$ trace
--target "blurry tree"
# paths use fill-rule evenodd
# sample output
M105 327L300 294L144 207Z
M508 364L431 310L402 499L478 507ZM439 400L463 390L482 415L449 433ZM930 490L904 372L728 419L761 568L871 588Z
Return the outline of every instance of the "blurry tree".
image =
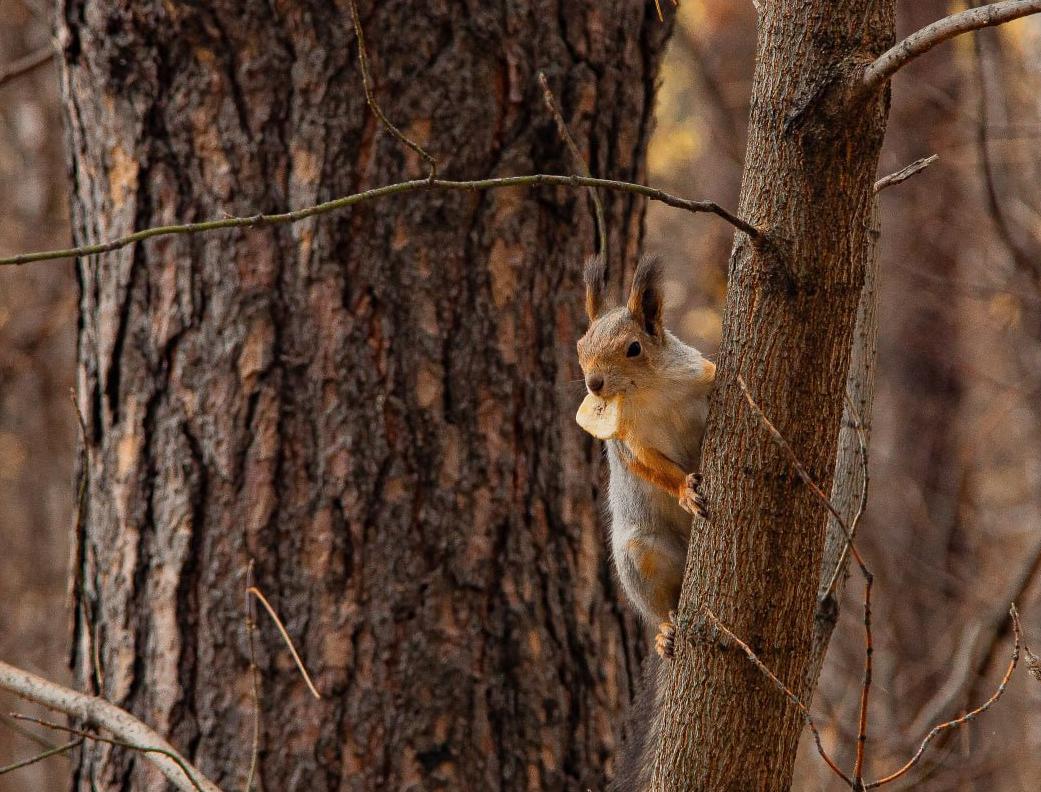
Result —
M75 282L70 262L28 268L4 268L0 275L0 535L3 541L0 566L0 657L63 682L68 676L67 567L73 495L75 420L68 394L74 382ZM53 63L45 63L0 83L0 255L28 249L51 248L68 243L67 180L62 148L57 73ZM50 31L46 16L17 1L0 4L0 75L9 74L8 65L36 61L48 48ZM0 778L0 792L60 789L69 772L68 759L58 758ZM6 714L17 706L14 699L0 694L0 767L36 752L41 746L12 726Z

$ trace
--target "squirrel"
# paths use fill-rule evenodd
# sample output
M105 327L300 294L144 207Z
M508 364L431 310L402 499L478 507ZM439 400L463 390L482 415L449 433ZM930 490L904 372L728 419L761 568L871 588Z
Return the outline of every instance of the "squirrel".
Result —
M708 517L706 502L698 491L700 453L716 366L697 350L683 343L662 325L661 262L656 258L645 257L638 263L626 305L607 309L604 258L595 255L585 264L585 309L591 324L576 346L588 394L608 402L619 399L617 429L606 443L610 474L608 496L613 560L623 589L636 610L658 630L655 643L658 654L667 659L673 655L673 612L678 604L694 512Z

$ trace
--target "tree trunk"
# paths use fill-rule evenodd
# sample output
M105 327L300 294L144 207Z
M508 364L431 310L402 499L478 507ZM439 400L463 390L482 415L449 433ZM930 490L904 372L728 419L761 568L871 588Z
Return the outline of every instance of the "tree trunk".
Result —
M664 679L657 748L648 777L654 790L787 790L803 719L736 646L727 646L704 613L705 606L749 645L778 676L808 697L815 605L828 515L746 401L736 377L743 377L754 399L792 447L811 476L827 492L831 486L853 333L864 274L876 170L888 105L886 97L858 92L863 63L893 42L892 0L763 2L740 214L767 232L769 242L757 245L740 235L732 255L718 375L704 447L703 471L711 518L695 520L678 623L681 640Z
M241 787L251 755L251 680L242 597L249 560L325 698L312 700L271 622L259 616L258 661L263 684L258 788L266 790L602 788L644 640L617 599L597 523L599 446L573 424L580 395L572 346L583 325L578 271L595 238L583 192L415 193L289 226L160 240L80 262L79 394L89 439L86 527L79 539L75 668L81 682L149 722L227 789ZM346 2L179 3L64 0L60 16L76 242L92 242L156 224L300 206L423 173L423 162L398 145L366 108ZM437 154L446 177L574 170L540 101L535 72L545 68L595 175L640 180L651 122L655 72L667 29L655 19L653 4L597 0L499 5L438 3L370 0L361 7L378 95L387 116ZM155 789L156 777L133 753L93 744L78 767L76 789ZM613 261L631 260L638 248L643 203L632 196L605 196Z

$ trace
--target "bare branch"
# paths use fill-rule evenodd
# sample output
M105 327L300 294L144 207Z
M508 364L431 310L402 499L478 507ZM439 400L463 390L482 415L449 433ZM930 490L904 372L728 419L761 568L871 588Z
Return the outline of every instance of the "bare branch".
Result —
M203 792L202 788L189 771L187 763L174 751L146 745L142 745L105 737L97 734L51 722L30 716L11 713L13 717L55 730L77 735L82 739L95 741L125 748L145 754L152 754L163 755L176 764L191 784L191 788L197 792Z
M267 611L276 625L284 641L288 647L297 666L309 690L316 699L322 698L313 683L285 627L272 606L257 586L250 586L247 590L247 594L251 594L257 598Z
M245 612L250 661L251 687L253 710L253 729L250 762L244 787L244 792L252 792L253 785L258 761L261 730L260 690L259 673L257 668L255 639L256 621L255 604L249 590L254 587L253 573L254 567L254 560L250 559L246 573Z
M1021 631L1018 613L1013 603L1010 608L1010 613L1014 634L1014 645L1012 655L1007 669L995 693L982 705L960 717L935 726L927 735L916 752L906 764L896 771L876 781L865 784L863 789L873 789L887 784L900 778L913 768L920 760L927 746L936 736L945 731L964 724L974 719L992 706L1004 693L1019 658L1021 638Z
M52 61L55 56L55 50L53 46L47 45L12 62L0 68L0 87Z
M893 173L881 178L875 182L874 191L877 194L888 188L902 183L908 179L924 170L936 162L940 158L936 153L927 157L921 158Z
M941 43L961 34L1006 23L1025 16L1041 12L1041 0L1002 0L1004 1L966 10L946 17L922 28L901 41L880 56L866 68L863 78L863 86L869 90L879 90L900 69L914 59Z
M79 738L65 744L51 748L27 759L10 764L0 768L0 776L11 772L34 764L56 755L64 754L74 749L83 743L83 738Z
M702 610L713 625L722 632L743 651L751 663L779 689L800 711L813 736L818 752L829 767L850 786L854 783L837 765L830 757L823 748L819 731L807 707L794 692L781 681L756 655L754 651L719 620L709 608L705 607Z
M863 678L859 711L858 729L853 776L853 788L855 792L860 792L864 789L863 774L868 724L868 709L873 667L873 643L871 623L871 597L874 577L863 569L865 579L865 589L863 609L863 621L865 633L865 650ZM848 546L853 547L851 531L851 540Z
M356 0L349 0L353 23L357 39L359 66L361 71L367 104L383 125L397 140L420 155L429 164L429 173L428 180L432 182L436 178L438 163L437 159L418 144L402 133L398 127L391 122L383 112L376 100L372 84L372 80L368 66L368 58L363 31L357 6Z
M232 217L194 223L160 226L144 229L110 241L64 249L23 254L0 259L0 265L14 265L104 253L119 249L143 240L163 236L191 234L229 228L249 228L292 223L382 197L434 188L469 191L500 188L544 186L597 187L640 195L689 212L715 214L755 240L761 240L764 234L755 227L712 201L695 201L675 196L656 188L634 183L572 175L535 174L465 181L418 179L386 185L285 213Z
M562 113L550 88L544 72L540 71L538 75L538 79L543 91L544 102L556 123L559 134L564 141L582 175L588 177L592 175L588 164L582 155L563 117ZM609 262L609 253L607 245L607 236L604 209L597 189L590 186L589 191L594 206L596 226L598 239L598 252L604 261L606 267Z
M85 722L93 723L110 732L122 741L135 746L147 746L150 752L147 757L175 787L184 792L220 792L219 787L208 779L188 762L160 735L126 711L103 699L74 691L0 661L0 689L7 690L27 700L66 714ZM101 739L93 735L80 734L91 739Z
M21 736L39 746L47 750L57 747L56 744L39 736L34 732L21 726L17 721L0 712L0 723Z

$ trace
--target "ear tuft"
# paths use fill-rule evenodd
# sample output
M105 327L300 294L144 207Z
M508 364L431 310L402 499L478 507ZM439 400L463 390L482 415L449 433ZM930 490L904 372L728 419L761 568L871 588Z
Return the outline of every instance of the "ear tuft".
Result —
M650 336L661 337L663 331L662 322L662 262L659 256L644 256L637 265L626 309Z
M587 260L584 270L584 280L586 288L585 305L587 316L591 322L600 316L605 307L606 295L606 265L603 257L599 255L594 255Z

